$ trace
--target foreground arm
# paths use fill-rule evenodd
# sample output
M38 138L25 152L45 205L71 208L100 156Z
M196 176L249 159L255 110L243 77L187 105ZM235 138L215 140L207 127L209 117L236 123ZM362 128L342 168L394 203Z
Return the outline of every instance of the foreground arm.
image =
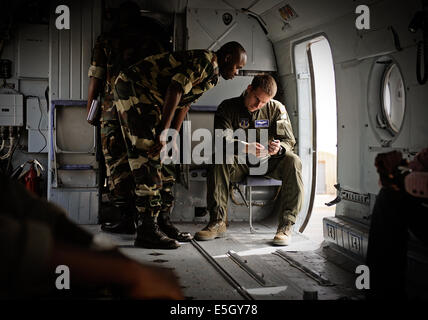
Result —
M50 263L51 273L59 265L65 265L69 267L70 273L70 277L73 277L74 282L81 285L89 284L94 285L112 284L121 287L127 296L134 299L183 299L177 278L172 271L163 268L144 266L124 256L118 252L98 252L94 250L78 248L67 245L58 244L53 247Z
M31 194L19 183L11 180L5 176L0 175L0 200L2 204L0 212L0 297L14 297L37 296L44 293L46 285L54 286L55 269L59 265L69 266L71 283L79 284L83 287L94 285L116 285L124 290L126 295L132 298L157 298L178 299L182 297L177 280L171 271L160 268L155 268L141 265L123 255L116 249L112 251L99 251L89 247L95 244L93 236L68 219L62 209L46 201Z
M88 115L91 106L92 100L96 99L103 89L106 77L107 64L106 45L108 41L105 35L100 35L97 40L91 54L91 64L88 71L89 83L88 90L87 111ZM94 121L87 121L93 125L97 125L97 119L94 119Z
M88 89L87 111L87 114L89 114L90 107L93 100L97 99L103 84L103 80L94 77L90 77ZM97 124L97 120L95 118L93 121L89 120L88 121L89 124L95 125Z

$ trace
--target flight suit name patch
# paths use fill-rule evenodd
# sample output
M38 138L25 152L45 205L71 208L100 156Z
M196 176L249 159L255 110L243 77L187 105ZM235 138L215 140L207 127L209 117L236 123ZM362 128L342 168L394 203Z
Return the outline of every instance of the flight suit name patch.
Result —
M265 119L267 120L255 120L255 128L268 128L269 126L269 120Z

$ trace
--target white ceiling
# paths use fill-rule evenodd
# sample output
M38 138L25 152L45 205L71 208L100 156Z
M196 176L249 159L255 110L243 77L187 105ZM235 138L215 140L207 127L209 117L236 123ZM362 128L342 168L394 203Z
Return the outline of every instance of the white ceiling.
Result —
M240 10L243 8L248 8L253 12L261 16L267 25L270 39L275 42L295 35L303 31L337 18L347 14L355 14L355 8L360 4L364 4L369 5L375 2L387 1L385 0L367 0L363 1L357 0L214 0L160 0L156 1L150 0L134 0L144 9L157 12L183 13L187 7L192 8L210 8L220 10ZM298 17L290 22L290 26L284 27L284 22L281 18L278 9L287 4L291 5L297 13ZM116 7L125 0L106 0L106 5Z

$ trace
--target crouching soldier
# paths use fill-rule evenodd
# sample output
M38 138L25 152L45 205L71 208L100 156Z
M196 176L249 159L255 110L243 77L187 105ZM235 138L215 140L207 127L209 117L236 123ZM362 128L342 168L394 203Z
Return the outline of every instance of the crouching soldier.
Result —
M174 197L171 189L174 183L174 177L168 173L161 159L161 151L166 144L166 139L161 133L171 128L179 132L184 118L190 107L202 94L217 85L220 74L225 80L232 79L245 64L247 56L243 47L238 42L228 42L215 52L207 50L193 50L160 54L147 57L130 67L121 70L115 82L114 93L122 135L122 139L127 151L127 158L135 186L135 203L138 214L138 225L135 246L139 247L163 249L174 249L180 246L177 241L191 240L191 235L182 235L170 222L169 213ZM172 144L176 141L177 135L174 135ZM168 216L163 217L162 212Z

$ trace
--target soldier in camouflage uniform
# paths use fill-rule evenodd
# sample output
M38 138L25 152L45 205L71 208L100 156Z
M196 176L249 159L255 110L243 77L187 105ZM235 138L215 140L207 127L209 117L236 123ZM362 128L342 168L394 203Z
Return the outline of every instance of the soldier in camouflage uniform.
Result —
M256 129L258 142L260 138L260 129L268 130L269 144L267 149L261 144L254 142L249 144L244 141L238 141L231 135L225 136L226 143L234 143L236 152L239 147L246 153L251 153L262 158L269 155L267 173L268 177L282 180L282 187L275 206L278 211L279 222L277 232L272 243L276 245L286 245L290 242L291 234L291 229L301 208L303 199L302 165L300 159L293 151L295 140L289 118L285 106L278 101L271 99L276 95L277 88L274 78L268 75L260 75L255 77L244 94L238 97L226 100L221 103L215 115L214 128L224 130L228 129L232 132L240 128L245 130L248 138L248 129ZM207 178L207 203L210 214L210 221L206 227L194 235L197 240L209 240L224 236L226 231L226 215L229 196L229 183L242 181L245 176L249 174L249 166L245 163L238 163L236 156L234 164L215 164L211 166ZM249 147L253 143L254 151Z
M114 94L124 141L126 146L128 159L135 185L135 201L139 216L135 246L140 247L173 249L179 247L179 243L159 229L157 217L165 201L169 206L173 199L171 188L173 181L165 183L165 168L161 162L160 152L167 141L160 135L163 130L171 128L179 132L183 120L191 104L199 98L203 93L212 88L218 83L219 75L226 79L232 79L246 63L246 52L238 42L228 42L216 52L205 50L194 50L160 54L148 57L137 63L128 69L122 70L115 81Z
M153 21L142 18L139 13L140 8L134 2L124 2L119 9L119 23L108 32L102 34L98 37L92 52L91 64L88 74L90 81L87 106L88 112L92 101L98 96L99 90L103 92L100 122L102 151L104 156L110 193L109 197L112 204L120 210L121 218L118 223L106 222L102 224L102 230L115 233L122 233L135 234L134 218L135 214L134 194L134 183L128 161L126 148L123 142L122 134L118 116L113 99L113 90L114 82L120 69L128 67L143 57L167 51L169 36ZM97 125L98 120L89 123Z

